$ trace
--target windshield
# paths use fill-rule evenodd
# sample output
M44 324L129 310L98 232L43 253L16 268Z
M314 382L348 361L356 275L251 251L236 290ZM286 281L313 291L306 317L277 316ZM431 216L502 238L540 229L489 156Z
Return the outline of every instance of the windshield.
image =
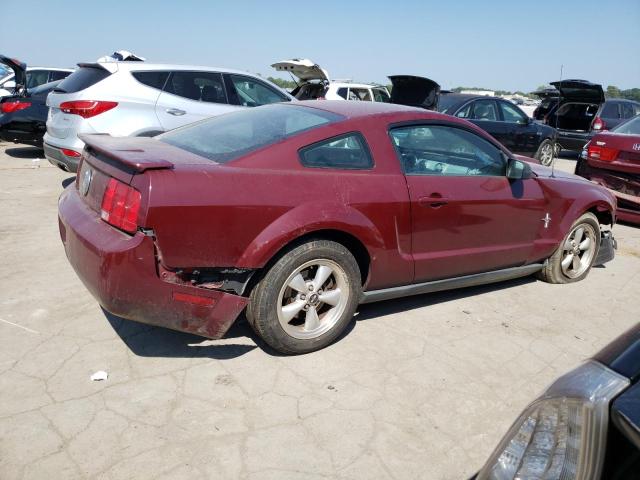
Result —
M344 119L340 115L313 108L300 106L276 104L247 109L215 117L168 132L157 137L161 141L219 163L225 163L238 158L260 148L277 142L305 131Z
M610 131L620 134L636 135L640 135L640 115L639 115L632 118L626 122L621 124L615 128Z

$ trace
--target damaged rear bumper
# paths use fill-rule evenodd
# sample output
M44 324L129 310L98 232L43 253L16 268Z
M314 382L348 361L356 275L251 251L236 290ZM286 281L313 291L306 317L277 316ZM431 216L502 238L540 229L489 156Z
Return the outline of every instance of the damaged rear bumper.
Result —
M615 255L615 250L617 250L617 242L613 236L612 231L605 231L601 233L601 237L600 246L598 252L594 261L594 265L602 265L614 259Z
M73 184L62 193L59 202L59 226L61 238L69 261L86 287L106 311L123 318L217 339L224 335L249 301L246 297L220 291L170 283L161 279L157 272L153 239L139 232L132 236L127 235L106 224L81 199Z

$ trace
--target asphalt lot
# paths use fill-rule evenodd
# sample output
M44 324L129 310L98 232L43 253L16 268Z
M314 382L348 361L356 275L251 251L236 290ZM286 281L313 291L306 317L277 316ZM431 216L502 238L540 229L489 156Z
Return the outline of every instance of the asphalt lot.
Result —
M42 161L42 153L30 147L0 144L0 477L4 479L146 478L339 479L466 479L478 469L523 407L557 376L581 362L639 320L640 229L619 224L614 230L620 246L617 258L605 267L594 269L586 281L570 285L550 285L531 279L362 306L352 329L340 341L323 351L299 357L282 357L262 348L245 322L235 325L226 339L215 341L125 321L104 314L68 265L58 235L56 198L72 176ZM107 381L92 382L89 376L100 369L110 373ZM558 168L572 171L572 160L559 160Z

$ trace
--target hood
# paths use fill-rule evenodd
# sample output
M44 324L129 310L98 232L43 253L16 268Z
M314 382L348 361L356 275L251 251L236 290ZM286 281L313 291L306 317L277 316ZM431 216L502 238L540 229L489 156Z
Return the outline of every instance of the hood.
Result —
M328 72L315 63L308 59L292 59L290 60L281 61L270 65L277 71L286 71L291 73L303 81L318 80L330 82Z
M393 86L391 94L391 103L404 105L423 108L430 110L437 110L438 101L440 93L440 85L433 80L423 77L407 75L396 75L387 77L391 80Z
M602 104L605 100L604 92L601 85L592 83L585 80L572 80L564 80L550 83L560 92L561 99L564 101L575 101Z
M26 73L27 65L19 60L10 58L0 54L0 63L1 63L9 67L14 73L14 79L16 86L14 90L16 93L21 91L26 92Z

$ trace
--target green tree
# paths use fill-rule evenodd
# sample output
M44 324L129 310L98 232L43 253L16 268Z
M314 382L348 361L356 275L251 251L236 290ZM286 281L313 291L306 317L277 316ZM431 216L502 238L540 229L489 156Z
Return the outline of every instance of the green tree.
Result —
M268 77L268 80L273 83L277 85L281 88L291 90L297 87L297 85L294 81L290 80L287 80L279 78L272 77Z
M616 98L621 96L621 92L619 88L615 86L611 85L609 85L606 90L605 94L607 98Z

